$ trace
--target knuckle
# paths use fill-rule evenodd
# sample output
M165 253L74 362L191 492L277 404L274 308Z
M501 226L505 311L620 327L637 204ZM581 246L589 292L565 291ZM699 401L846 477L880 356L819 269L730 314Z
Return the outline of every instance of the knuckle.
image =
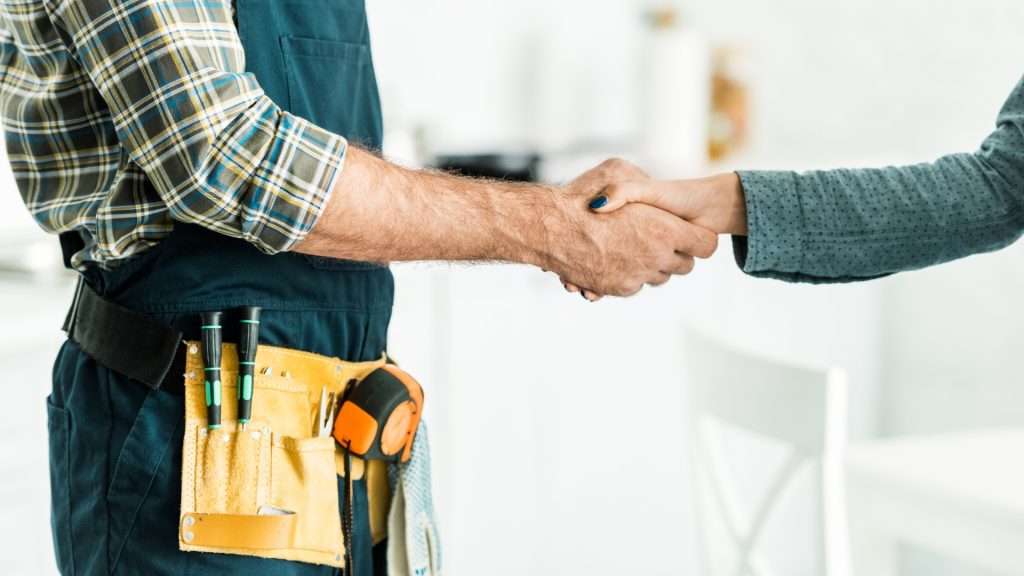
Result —
M636 281L624 281L616 284L613 291L610 292L610 294L621 297L627 297L635 294L638 289Z
M692 225L687 225L684 232L685 236L682 240L683 244L686 248L684 252L689 255L704 259L708 258L714 254L718 246L718 236L713 232L704 228Z
M658 273L649 283L650 285L655 286L661 286L665 284L670 280L671 276L666 273Z
M701 232L700 244L701 248L701 253L698 255L703 258L709 258L717 251L719 239L717 234L711 231L702 229Z
M620 285L609 285L603 292L610 296L614 296L619 297L624 296L624 288Z
M618 157L614 157L605 161L602 165L605 169L615 172L620 172L629 169L632 165L624 159Z

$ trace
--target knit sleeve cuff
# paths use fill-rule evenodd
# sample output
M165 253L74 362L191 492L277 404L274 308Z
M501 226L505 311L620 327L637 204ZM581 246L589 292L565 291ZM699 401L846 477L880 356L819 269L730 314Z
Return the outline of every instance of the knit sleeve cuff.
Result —
M794 172L743 171L738 173L744 191L747 215L748 237L734 237L733 248L737 263L743 271L749 274L767 273L794 273L800 271L804 260L804 220Z

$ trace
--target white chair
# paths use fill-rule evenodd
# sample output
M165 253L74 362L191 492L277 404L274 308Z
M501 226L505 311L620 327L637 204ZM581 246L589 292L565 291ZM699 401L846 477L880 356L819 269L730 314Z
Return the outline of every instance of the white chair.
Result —
M817 370L794 366L746 353L687 330L684 352L691 446L694 454L690 463L704 576L811 576L847 576L849 568L845 500L842 469L846 439L847 391L845 373L839 369ZM749 492L755 482L754 476L736 472L727 460L731 454L746 464L759 460L768 470L760 492L745 500L739 496L744 488ZM728 440L743 437L758 443L757 447L774 449L779 457L767 459L751 448L728 451ZM789 567L780 569L763 547L765 541L787 543ZM805 512L812 522L785 520L771 522L785 498L788 508ZM767 526L776 527L785 534L768 535ZM801 569L792 568L794 558ZM810 480L799 484L798 477Z

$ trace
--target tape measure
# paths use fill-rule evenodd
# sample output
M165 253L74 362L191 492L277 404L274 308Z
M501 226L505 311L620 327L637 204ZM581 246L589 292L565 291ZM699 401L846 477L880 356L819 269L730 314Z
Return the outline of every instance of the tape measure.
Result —
M334 423L333 434L336 441L353 455L366 459L408 462L411 456L413 441L421 417L424 397L421 385L410 375L394 365L385 365L371 373L352 387L344 399Z

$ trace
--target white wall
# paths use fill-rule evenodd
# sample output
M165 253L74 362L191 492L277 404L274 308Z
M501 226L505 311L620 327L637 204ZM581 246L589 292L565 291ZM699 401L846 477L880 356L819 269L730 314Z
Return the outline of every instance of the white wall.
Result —
M890 284L884 297L885 355L885 372L882 419L885 430L895 434L930 433L969 428L1011 425L1020 426L1024 421L1024 387L1019 368L1024 346L1024 308L1019 301L1024 289L1024 244L1018 243L1003 252L968 259L948 266L915 273Z
M768 3L745 0L693 0L679 3L690 22L715 40L745 43L754 59L757 114L754 127L756 160L777 165L926 158L955 148L972 147L989 128L995 109L1021 74L1019 25L1024 6L1013 0L777 0ZM581 138L635 134L638 119L636 73L642 8L649 3L633 0L585 1L423 0L415 3L369 2L378 72L387 107L387 123L416 121L433 128L432 138L439 147L461 149L531 141L538 128L529 120L535 99L528 94L548 88L536 84L537 51L562 63L563 88L576 96L580 106L594 110L571 121Z
M564 121L582 135L595 138L612 137L632 130L634 118L630 105L634 39L640 20L630 2L545 2L541 0L424 0L412 3L368 2L374 45L374 56L386 110L386 124L408 121L426 124L436 145L449 150L478 150L489 146L528 143L549 128L538 123L539 101L555 90L573 101L575 117ZM563 82L555 88L537 83L554 73Z
M522 270L401 268L393 345L425 373L436 398L428 409L434 429L436 473L451 574L697 573L685 463L651 447L637 446L629 432L640 428L659 438L682 438L678 383L674 378L673 330L684 319L748 348L808 363L842 365L851 372L853 440L866 438L883 429L896 432L991 422L998 403L1016 400L1011 369L1015 328L1024 308L1004 308L1021 277L1012 254L971 260L942 272L914 274L860 286L798 287L744 278L736 271L727 248L693 277L630 301L591 306L559 295L554 281ZM887 0L783 0L768 2L695 0L684 4L692 24L717 40L740 41L749 47L754 62L754 143L735 167L791 169L912 162L975 147L992 126L995 112L1022 72L1024 6L1016 0ZM533 82L557 75L535 72L537 51L564 68L565 89L587 110L575 118L553 120L577 139L629 142L637 130L635 72L641 3L523 0L515 3L455 0L372 4L376 59L392 122L428 125L432 144L444 150L467 150L545 142L546 129L531 122L537 104L522 92L551 90ZM623 416L624 393L663 398L651 414ZM907 560L907 574L934 574L936 560L926 556ZM1017 419L1017 407L1002 410L1002 422ZM541 48L521 49L543 35L549 36ZM992 382L1001 383L995 396L984 393Z

